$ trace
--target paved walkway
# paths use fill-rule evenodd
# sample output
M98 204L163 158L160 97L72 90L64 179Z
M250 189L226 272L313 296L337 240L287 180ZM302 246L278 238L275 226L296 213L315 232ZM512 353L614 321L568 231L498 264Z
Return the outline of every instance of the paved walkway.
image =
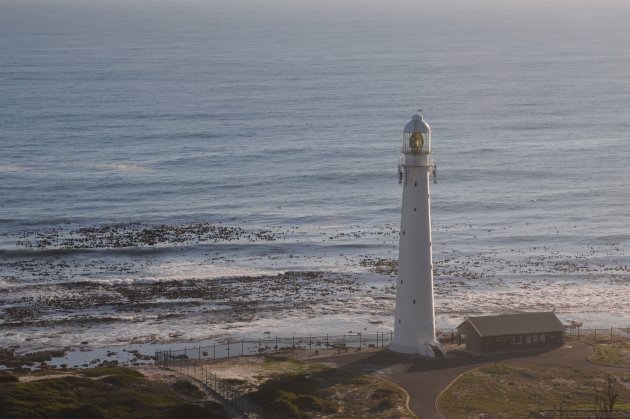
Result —
M472 369L488 364L499 362L515 365L521 365L558 364L589 368L603 368L594 365L586 360L593 351L591 345L575 342L568 342L564 347L544 352L532 352L513 354L504 354L484 356L478 356L455 350L450 352L446 359L428 360L403 356L384 351L333 357L320 360L359 374L373 372L380 375L397 384L407 391L410 397L409 408L421 419L441 419L445 418L437 411L435 403L438 396L450 383L463 373Z

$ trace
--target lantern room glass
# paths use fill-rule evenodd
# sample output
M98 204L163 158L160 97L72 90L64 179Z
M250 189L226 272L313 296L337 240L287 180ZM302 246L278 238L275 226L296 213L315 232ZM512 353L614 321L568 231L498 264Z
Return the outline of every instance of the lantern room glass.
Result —
M406 154L427 154L431 153L431 132L423 132L416 131L412 132L403 132L403 142L401 151Z

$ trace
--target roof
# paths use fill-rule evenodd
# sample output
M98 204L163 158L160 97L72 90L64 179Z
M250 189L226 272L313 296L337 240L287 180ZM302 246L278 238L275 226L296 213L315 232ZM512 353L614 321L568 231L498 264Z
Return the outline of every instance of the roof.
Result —
M425 133L430 133L431 129L430 127L423 118L420 110L418 113L412 116L412 120L405 125L404 132L407 133L412 133L416 132Z
M476 317L469 317L461 324L457 328L459 329L468 322L481 337L487 337L511 335L535 333L543 333L564 331L564 327L560 321L553 312L532 312L524 313Z

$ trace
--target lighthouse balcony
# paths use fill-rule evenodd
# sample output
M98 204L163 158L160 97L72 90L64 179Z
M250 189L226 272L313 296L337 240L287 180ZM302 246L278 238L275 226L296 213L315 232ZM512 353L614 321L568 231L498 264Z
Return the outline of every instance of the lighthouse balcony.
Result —
M434 160L432 155L426 154L413 155L407 154L403 154L400 158L399 164L403 166L434 166L435 164Z

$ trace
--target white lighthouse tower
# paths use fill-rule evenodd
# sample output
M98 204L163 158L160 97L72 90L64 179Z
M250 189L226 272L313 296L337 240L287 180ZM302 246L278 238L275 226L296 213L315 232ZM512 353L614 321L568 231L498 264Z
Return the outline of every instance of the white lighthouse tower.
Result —
M444 355L444 351L436 340L434 307L429 178L430 174L435 175L435 165L432 154L431 141L431 129L423 118L422 111L418 111L404 128L399 171L400 181L403 185L399 254L394 333L389 349L395 352L420 355L433 358L438 354Z

